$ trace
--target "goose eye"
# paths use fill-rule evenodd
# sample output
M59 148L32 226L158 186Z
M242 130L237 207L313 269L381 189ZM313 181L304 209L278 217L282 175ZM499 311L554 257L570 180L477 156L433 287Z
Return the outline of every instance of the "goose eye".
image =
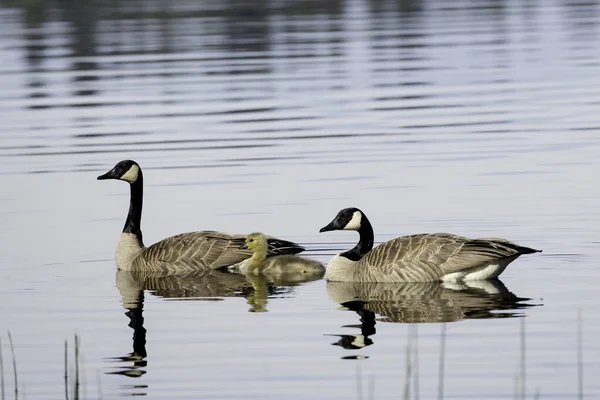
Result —
M253 242L254 242L254 239L251 239L248 241Z

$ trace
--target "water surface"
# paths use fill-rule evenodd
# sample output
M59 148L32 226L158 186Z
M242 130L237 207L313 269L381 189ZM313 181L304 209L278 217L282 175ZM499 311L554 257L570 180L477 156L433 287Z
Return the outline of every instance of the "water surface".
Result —
M514 394L557 398L598 398L600 316L597 295L600 226L598 173L600 144L599 2L541 1L346 1L129 1L29 2L0 0L0 185L0 305L6 396L14 397L8 330L12 333L22 399L64 398L64 340L69 340L69 388L74 384L73 334L80 337L80 389L82 397L108 399L140 394L152 398L285 399L418 398L514 398ZM319 280L305 283L254 281L219 274L155 280L117 273L112 255L127 211L127 185L94 180L121 159L136 159L145 171L143 228L146 244L177 233L205 229L239 233L261 231L308 245L307 256L324 262L357 240L352 232L317 233L342 207L357 206L365 211L375 228L377 243L403 234L443 231L469 236L504 237L545 252L520 258L502 275L502 282L464 285L342 285ZM578 312L582 320L582 365L578 361Z

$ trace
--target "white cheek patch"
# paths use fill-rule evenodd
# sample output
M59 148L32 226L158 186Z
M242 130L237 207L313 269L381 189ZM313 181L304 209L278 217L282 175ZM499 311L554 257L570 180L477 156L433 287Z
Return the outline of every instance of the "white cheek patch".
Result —
M130 168L126 173L121 176L120 180L123 180L132 183L136 181L138 177L139 169L138 165L133 164Z
M358 230L362 227L361 226L362 213L358 211L354 211L352 219L349 222L343 229L344 230Z

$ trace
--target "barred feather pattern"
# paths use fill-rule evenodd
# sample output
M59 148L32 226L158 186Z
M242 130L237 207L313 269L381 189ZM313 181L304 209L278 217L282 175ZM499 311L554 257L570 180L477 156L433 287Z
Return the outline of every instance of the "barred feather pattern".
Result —
M225 297L247 297L251 295L256 302L267 301L267 296L275 292L282 294L292 291L291 286L318 279L317 277L305 274L286 274L279 277L263 276L264 275L252 276L223 272L218 270L204 269L185 273L169 271L160 271L138 270L134 271L116 270L116 285L122 297L123 308L138 308L140 295L145 290L149 291L155 296L166 298L208 298L221 299ZM264 294L264 299L260 299Z
M467 273L494 263L503 263L503 268L499 272L520 255L539 251L518 245L504 239L491 238L471 239L465 237L447 233L435 233L431 234L418 234L397 238L384 243L371 250L359 261L355 262L345 259L343 262L339 256L333 259L328 266L325 278L331 281L362 282L428 282L442 280L445 275L457 273Z
M202 231L181 234L164 239L146 248L141 248L138 255L133 259L130 265L118 265L119 269L130 270L140 270L153 272L161 274L184 273L192 272L201 269L217 269L237 263L251 256L251 251L239 248L244 244L245 236L240 234L234 235L212 231ZM288 254L295 254L305 249L292 242L269 237L269 255Z
M518 297L511 292L498 280L473 283L465 283L454 285L439 282L409 283L342 282L328 282L326 287L329 298L337 303L349 305L353 302L361 302L360 308L377 314L381 321L405 323L446 322L477 318L503 318L515 316L516 310L534 306L525 302L530 299Z
M205 269L187 273L165 274L160 272L140 271L128 271L118 270L116 274L117 287L123 297L123 303L127 304L136 300L138 291L148 290L155 296L167 298L184 298L239 297L243 291L247 291L252 286L244 276L226 273L215 270Z

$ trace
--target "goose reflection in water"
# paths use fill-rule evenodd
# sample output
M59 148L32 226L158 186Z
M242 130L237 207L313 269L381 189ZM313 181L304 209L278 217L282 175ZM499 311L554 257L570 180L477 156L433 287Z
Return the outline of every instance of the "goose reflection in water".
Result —
M277 296L292 292L292 287L305 283L321 279L324 275L324 271L317 273L312 273L308 274L301 272L292 272L269 274L257 274L249 273L245 275L245 279L251 284L250 290L242 290L242 295L247 298L247 304L251 306L248 312L267 312L266 306L268 299Z
M336 334L328 336L339 336L339 340L333 344L349 350L357 350L373 344L371 337L376 333L375 325L376 321L385 322L404 323L451 322L468 319L508 318L522 316L517 311L538 305L527 302L532 299L519 297L510 292L502 282L497 280L475 281L460 283L440 283L436 282L420 283L382 283L360 282L328 282L326 287L329 298L342 306L342 309L356 312L359 317L359 324L341 326L345 328L359 328L360 334Z
M115 371L107 372L107 374L116 374L132 377L140 377L146 373L147 364L146 339L146 330L144 326L143 309L145 291L155 296L167 299L190 300L219 301L227 297L245 297L249 306L249 312L267 312L268 298L277 297L291 293L294 286L322 278L318 276L301 274L257 275L253 274L245 275L216 270L201 270L185 274L152 273L136 271L128 271L118 270L116 274L116 285L122 297L122 306L127 310L125 314L129 319L129 326L134 330L133 337L133 351L125 356L109 358L114 361L128 365L120 364ZM146 386L135 385L136 390Z

